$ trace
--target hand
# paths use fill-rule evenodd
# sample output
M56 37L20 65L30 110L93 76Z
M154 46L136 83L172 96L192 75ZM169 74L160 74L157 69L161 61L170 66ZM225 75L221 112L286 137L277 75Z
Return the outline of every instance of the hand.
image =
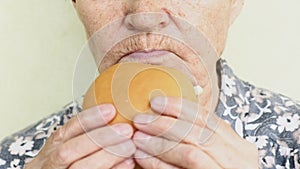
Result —
M134 124L138 130L134 135L134 139L137 149L135 156L137 162L144 168L162 168L166 169L173 168L217 169L226 168L232 168L251 169L258 168L258 152L256 146L244 140L239 136L235 132L227 123L219 118L214 114L208 114L205 109L198 108L197 104L183 99L175 98L156 97L151 102L151 108L158 113L162 113L162 116L157 116L141 114L135 117Z
M102 169L114 168L131 169L136 165L130 157L133 155L136 150L135 146L130 138L133 134L133 128L128 124L116 124L111 126L107 126L107 123L112 120L115 115L115 110L113 106L108 104L94 107L86 110L80 113L59 129L48 139L41 151L30 163L26 164L25 169L63 169L67 168L72 169L82 168L95 169L101 168Z

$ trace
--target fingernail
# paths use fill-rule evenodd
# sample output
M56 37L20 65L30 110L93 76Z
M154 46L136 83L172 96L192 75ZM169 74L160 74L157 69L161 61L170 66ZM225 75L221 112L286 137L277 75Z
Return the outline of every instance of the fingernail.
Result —
M132 165L134 163L133 159L130 158L130 159L125 160L125 163L128 165Z
M166 106L167 100L167 98L162 96L160 96L153 98L150 102L151 108L155 111L159 113L165 112L164 111Z
M133 121L136 123L140 123L144 124L151 123L155 118L155 116L151 115L143 114L139 114L141 115L137 115L134 119Z
M108 120L108 121L112 119L113 118L115 114L115 110L113 106L109 105L103 105L99 106L99 109L104 120Z
M126 136L131 135L132 131L132 129L130 125L126 124L116 124L112 126L112 127L116 133L120 135L124 135Z

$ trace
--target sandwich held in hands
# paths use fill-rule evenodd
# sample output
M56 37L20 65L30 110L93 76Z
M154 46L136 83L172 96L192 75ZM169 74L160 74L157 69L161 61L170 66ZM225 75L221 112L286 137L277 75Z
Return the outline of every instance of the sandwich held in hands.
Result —
M130 62L126 63L120 63L113 66L101 73L90 87L84 98L83 109L87 109L96 105L104 104L108 103L113 104L116 108L117 113L111 124L120 123L125 122L131 124L134 117L140 113L154 113L150 107L150 100L157 96L180 97L192 101L197 101L193 85L187 77L182 73L175 69L168 67L143 64L137 63Z

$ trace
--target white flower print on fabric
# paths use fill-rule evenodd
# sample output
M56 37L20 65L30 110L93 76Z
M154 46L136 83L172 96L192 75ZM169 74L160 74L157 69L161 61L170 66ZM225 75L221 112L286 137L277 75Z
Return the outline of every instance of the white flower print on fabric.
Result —
M276 169L286 169L284 166L276 165Z
M237 91L235 87L234 87L236 84L234 80L230 78L226 75L222 75L222 89L224 93L226 96L230 96L231 97L232 95L237 93Z
M279 149L280 155L283 156L287 157L290 156L291 151L292 149L288 147L284 146L280 146Z
M54 116L50 118L45 120L37 126L36 125L36 130L35 137L39 139L51 137L49 136L58 128L58 124L60 120L60 117L58 116Z
M20 163L20 159L13 159L15 160L11 161L10 166L8 169L21 169Z
M300 116L298 114L294 114L294 115L287 113L289 114L284 114L283 116L279 116L276 122L279 126L278 128L279 132L283 132L284 130L293 132L294 131L299 127L300 123Z
M245 106L238 107L236 111L237 113L244 114L249 113L250 108L249 105L245 105Z
M0 166L7 164L6 163L6 161L0 158Z
M250 137L246 137L246 140L256 145L257 147L257 148L261 149L267 145L268 141L268 137L266 136L248 136Z
M19 132L12 135L6 138L0 142L0 159L4 160L6 164L0 165L0 169L22 169L26 163L34 159L52 133L58 128L66 123L68 121L65 119L70 119L76 115L77 113L82 111L81 106L72 102L72 103L67 105L63 107L63 109L49 116Z
M25 155L31 157L35 157L37 155L39 155L37 154L41 151L39 150L31 150L33 151L29 151L25 153Z
M267 105L265 107L261 107L261 106L255 103L256 108L258 109L258 113L254 113L250 112L248 116L249 117L244 118L247 122L251 122L255 121L259 119L264 115L267 113L272 113L271 108L270 110L271 102L269 101L267 101Z
M275 166L275 160L272 156L268 155L267 156L267 151L265 150L259 150L258 153L259 153L259 157L261 162L260 164L260 168L271 168Z
M274 111L278 114L282 114L284 112L288 111L288 108L281 106L276 106L278 105L274 106Z
M262 161L264 165L264 167L270 168L274 166L275 164L275 160L274 162L275 159L271 156L267 156L263 158Z
M235 116L230 112L238 106L236 105L229 107L226 103L227 100L225 95L222 93L220 95L220 100L223 104L225 108L224 112L223 113L224 116L230 116L231 119L237 119L238 117L239 116Z
M232 128L239 134L243 131L244 138L256 145L259 151L264 151L264 154L260 156L259 160L261 168L266 169L284 168L295 169L295 166L300 166L300 161L298 160L300 144L298 142L298 136L297 132L300 126L286 124L289 122L294 124L298 123L296 119L300 114L300 105L295 101L278 93L274 93L268 90L256 87L247 82L242 81L235 76L226 62L221 60L220 65L222 79L221 86L220 100L216 113L223 119L229 122ZM281 124L282 120L278 117L286 117L290 115L290 122L288 119ZM230 80L229 85L224 84L225 79L227 81ZM243 125L238 121L241 120ZM244 130L240 130L242 126ZM298 152L294 154L290 152ZM280 155L285 153L285 156Z
M251 91L251 95L254 96L256 102L261 103L266 99L270 98L272 97L272 93L270 91L258 89L255 89Z
M15 142L12 143L9 147L8 151L13 155L17 155L21 156L25 154L26 152L27 151L32 149L34 142L32 140L22 137L18 137L20 138L16 138Z

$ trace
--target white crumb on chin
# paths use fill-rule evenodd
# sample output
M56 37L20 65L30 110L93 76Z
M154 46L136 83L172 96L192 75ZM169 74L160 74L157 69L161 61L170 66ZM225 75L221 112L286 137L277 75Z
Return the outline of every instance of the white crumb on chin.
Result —
M203 88L201 86L197 85L195 86L194 87L194 91L197 96L203 93Z

